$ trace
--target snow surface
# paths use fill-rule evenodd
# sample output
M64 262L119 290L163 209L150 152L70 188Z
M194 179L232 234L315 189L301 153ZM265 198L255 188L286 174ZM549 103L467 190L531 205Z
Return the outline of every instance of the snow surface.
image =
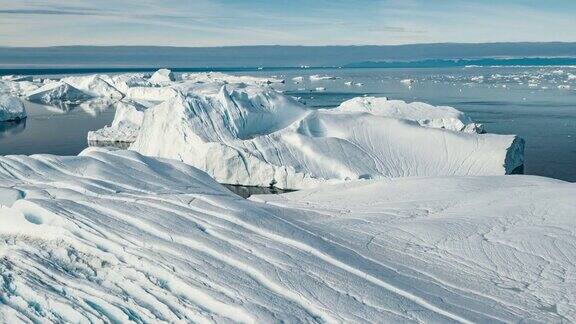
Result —
M440 309L461 318L456 321L489 322L572 322L576 321L576 219L576 184L532 176L492 176L486 177L402 178L388 180L358 182L274 196L254 196L250 199L292 209L300 215L289 222L301 230L354 253L350 260L370 260L374 268L362 272L366 279L393 289L398 289L429 302L435 301Z
M375 98L355 99L333 110L312 110L268 87L243 84L205 83L180 82L168 88L176 92L164 102L145 111L139 134L131 149L146 155L177 159L202 169L221 183L264 186L274 185L279 188L296 189L313 187L318 185L359 179L406 176L477 175L491 175L506 174L523 165L523 141L515 136L476 134L481 128L455 109L446 107L435 107L419 103L412 104Z
M135 152L89 149L74 158L45 155L0 157L0 322L247 322L345 322L567 322L576 320L574 272L576 185L548 179L524 176L428 178L412 178L360 182L273 197L255 197L267 204L245 200L232 194L201 171L180 162L146 157Z
M0 93L0 122L18 120L26 118L27 116L25 108L23 104L19 98L11 95L5 94Z

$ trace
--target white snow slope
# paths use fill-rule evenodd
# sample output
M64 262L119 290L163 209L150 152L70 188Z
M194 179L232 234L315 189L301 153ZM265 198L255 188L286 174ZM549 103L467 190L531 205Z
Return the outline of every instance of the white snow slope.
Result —
M576 184L532 176L491 176L485 177L409 178L349 183L326 188L297 192L276 196L253 196L253 200L266 201L277 206L292 208L299 215L289 221L295 226L333 245L343 247L354 254L347 262L371 263L374 267L359 273L369 281L391 290L400 289L434 304L444 311L460 316L459 321L468 320L475 322L539 322L552 323L576 321L576 188Z
M496 175L509 173L523 164L523 141L515 136L476 134L482 128L462 113L450 107L435 107L420 103L407 104L403 102L374 98L354 99L333 110L310 110L296 101L269 88L255 85L210 83L204 85L181 83L173 87L180 93L145 111L141 130L131 149L146 155L178 159L204 170L220 183L266 186L273 184L279 188L302 189L324 184L366 178L417 176L471 175ZM367 107L359 104L370 99L374 104Z
M290 209L244 200L230 193L199 170L179 162L146 157L134 152L90 149L75 158L46 155L0 157L0 322L226 322L468 322L531 321L554 322L576 320L574 301L575 219L575 185L536 177L493 177L430 179L411 178L377 182L363 182L327 190L261 198L300 209Z

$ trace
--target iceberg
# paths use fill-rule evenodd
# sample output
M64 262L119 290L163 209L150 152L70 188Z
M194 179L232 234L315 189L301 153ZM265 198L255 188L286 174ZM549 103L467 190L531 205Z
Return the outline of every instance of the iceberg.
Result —
M0 157L0 321L7 322L260 322L464 322L570 322L576 320L574 251L576 220L576 185L543 178L524 176L417 178L356 182L278 196L253 197L255 201L241 199L214 181L206 173L178 161L147 157L134 152L91 148L73 157L46 155Z
M315 81L333 80L339 79L339 77L330 76L324 75L313 75L309 76L309 79L314 82Z
M60 80L94 97L104 97L120 99L124 96L121 92L108 82L104 79L108 79L111 83L114 81L107 76L103 75L90 75L86 76L75 76L67 77Z
M482 124L474 123L470 117L452 107L446 106L434 106L420 102L407 103L400 100L389 100L385 97L357 97L344 102L332 111L349 112L365 112L380 116L413 121L417 122L422 126L437 128L441 128L456 131L482 133L486 132Z
M0 93L0 122L21 120L27 117L26 111L24 105L21 100L17 97L8 94L4 94Z
M122 100L114 104L115 112L114 120L111 125L95 131L90 131L87 136L88 142L92 146L115 145L120 144L121 147L123 143L129 144L134 142L137 136L144 117L144 111L149 107L139 102Z
M183 73L181 77L185 81L189 81L193 83L215 83L213 82L222 83L242 83L250 85L268 85L273 84L284 83L286 80L275 78L262 77L244 76L240 76L230 75L219 72L208 72L206 73Z
M169 83L175 81L175 77L171 70L167 69L160 69L154 73L150 78L149 81L154 84L162 84Z
M272 185L282 189L303 189L325 184L362 179L416 176L495 175L517 173L523 166L523 140L515 136L477 134L481 127L453 108L437 107L417 103L413 104L374 98L356 99L332 110L312 110L268 87L216 83L191 86L184 83L175 97L145 111L143 122L136 140L130 149L148 155L181 160L205 171L220 183L260 186ZM368 109L365 102L371 102Z
M78 103L95 97L94 96L79 89L63 81L54 81L44 85L41 87L27 94L27 98L29 101L45 103L51 103L57 101L71 103Z

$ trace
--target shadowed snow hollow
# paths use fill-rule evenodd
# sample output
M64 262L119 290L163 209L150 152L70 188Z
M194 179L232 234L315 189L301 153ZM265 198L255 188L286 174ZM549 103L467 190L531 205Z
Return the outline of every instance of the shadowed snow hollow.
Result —
M250 323L291 322L511 322L528 321L555 322L576 320L573 272L575 255L575 185L537 177L410 178L359 182L278 197L257 197L269 201L268 205L236 197L200 170L180 162L142 156L136 152L89 149L75 157L45 155L0 157L0 322L236 322Z

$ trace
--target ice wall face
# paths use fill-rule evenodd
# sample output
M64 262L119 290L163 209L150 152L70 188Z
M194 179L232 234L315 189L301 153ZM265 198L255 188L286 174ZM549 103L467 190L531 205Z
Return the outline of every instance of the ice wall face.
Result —
M314 111L266 87L255 85L210 83L194 84L184 82L171 86L181 93L146 111L140 132L131 149L147 155L178 159L204 170L218 181L224 183L263 186L273 185L280 188L299 189L330 183L372 178L418 176L482 175L508 174L523 164L523 141L513 136L482 134L483 128L452 107L436 107L421 103L407 103L400 101L389 101L384 98L355 98L334 109Z
M4 94L0 93L0 122L7 121L11 121L23 119L27 117L26 111L24 106L18 97L13 96L8 94Z
M274 197L256 197L267 204L245 200L232 194L200 170L180 162L146 157L135 152L89 149L75 157L45 155L0 157L0 322L129 322L288 322L518 322L523 321L556 322L576 320L574 270L576 185L538 177L475 177L407 178L349 183Z

